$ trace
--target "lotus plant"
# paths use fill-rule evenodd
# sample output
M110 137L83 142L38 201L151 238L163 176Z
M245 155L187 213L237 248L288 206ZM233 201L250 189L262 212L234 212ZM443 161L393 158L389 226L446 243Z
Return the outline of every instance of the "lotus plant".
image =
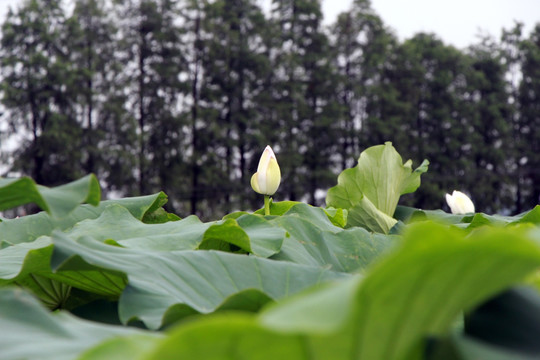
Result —
M469 197L465 194L459 191L454 190L452 195L446 193L446 200L451 210L452 214L462 214L473 213L475 212L475 208L474 204Z
M266 146L259 161L257 172L251 177L251 185L254 191L264 195L265 215L270 215L270 196L274 195L280 185L281 177L280 169L275 154L270 146Z

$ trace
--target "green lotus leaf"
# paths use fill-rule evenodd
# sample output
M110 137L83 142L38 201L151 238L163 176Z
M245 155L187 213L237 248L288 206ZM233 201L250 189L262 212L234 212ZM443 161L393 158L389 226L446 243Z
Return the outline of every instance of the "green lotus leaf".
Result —
M36 185L34 181L30 178L10 179L0 178L0 211L10 209L22 205L33 203L52 215L55 218L62 218L66 216L82 203L88 203L92 205L98 205L101 197L101 190L97 178L93 175L89 175L67 184L52 188Z
M258 256L268 257L279 251L285 234L284 230L276 227L260 216L246 214L236 219L227 219L217 222L203 223L195 216L190 216L179 221L151 224L146 224L138 220L125 208L119 205L113 204L105 209L98 219L89 219L78 223L66 234L73 239L83 236L90 236L102 242L111 239L123 246L132 248L167 251L177 250L210 249L228 250L231 244Z
M0 285L5 285L21 279L33 273L36 274L50 272L49 262L53 249L52 241L48 238L44 237L33 242L10 245L0 249Z
M420 175L427 171L429 163L426 159L417 169L413 170L411 159L404 164L402 159L390 142L366 149L360 156L356 167L343 171L338 178L338 184L329 190L326 199L327 206L331 207L347 209L348 213L347 226L362 226L369 230L377 232L388 233L397 221L392 218L401 195L413 192L420 186Z
M3 360L37 359L44 360L72 360L86 350L91 348L107 339L122 336L136 335L158 339L163 336L159 334L123 326L114 326L101 324L79 319L65 311L51 313L31 295L21 289L5 288L0 290L0 329L2 329L2 336L0 336L0 353Z
M119 336L108 339L102 342L98 345L87 350L80 355L76 360L127 360L143 360L163 341L159 337L146 334L135 334L137 335L123 336Z
M122 248L105 244L89 237L81 237L75 240L71 239L61 232L54 232L53 237L55 251L52 262L52 268L61 274L72 259L82 259L87 265L125 273L128 279L128 283L119 300L119 310L120 318L124 323L136 318L140 319L150 328L155 329L163 325L163 316L172 305L184 304L201 313L208 313L214 311L231 295L247 289L256 289L266 294L274 300L279 299L321 282L344 277L345 274L333 272L323 268L265 259L254 256L233 254L216 251L173 251L169 252Z
M452 224L462 228L471 230L485 225L496 226L503 226L523 224L532 224L536 225L540 224L540 204L532 209L514 216L494 215L490 215L482 213L477 213L473 215L457 215L445 212L441 210L424 210L398 206L396 218L406 222L413 222L429 220L448 224Z
M155 211L159 210L162 205L167 202L167 196L161 192L153 195L144 196L102 201L98 206L84 205L80 205L68 215L60 219L55 218L44 212L13 219L4 219L0 224L0 242L2 241L13 244L33 241L41 236L50 236L55 229L64 230L68 230L76 224L86 219L94 219L99 217L108 206L113 205L118 205L127 209L134 218L141 220L149 216Z
M64 266L63 271L55 274L51 272L50 263L53 252L53 245L50 237L42 237L32 242L9 245L0 250L0 286L15 284L26 288L30 290L52 309L66 306L71 286L102 296L117 298L125 287L126 281L124 274L112 271L105 272L102 268L91 267L81 263L79 258L75 257L71 259L69 265ZM86 301L85 298L92 298L92 296L83 296L79 301ZM70 266L74 267L78 270L73 271Z
M357 227L345 229L334 225L323 209L310 206L306 204L297 204L282 216L274 218L271 222L287 231L288 236L284 239L281 251L271 258L278 260L284 260L306 265L328 267L333 271L350 272L361 271L367 268L374 260L394 246L398 240L398 236L371 233L364 229Z
M271 306L259 316L261 324L277 331L305 335L310 339L311 353L318 354L318 358L348 359L347 354L355 354L354 358L399 360L410 359L419 359L417 351L422 351L425 338L431 335L443 335L450 330L453 322L462 311L471 309L502 290L518 282L540 266L540 248L529 238L527 229L482 229L468 235L462 230L426 222L413 225L407 232L402 246L370 269L363 278L355 277L342 284L328 285L316 290L308 290ZM314 331L319 335L309 337Z
M304 341L300 336L285 335L266 329L255 322L252 316L245 314L233 314L222 314L187 323L173 330L166 339L144 357L145 360L156 359L164 360L189 359L246 359L263 360L286 359L302 360L315 359L307 353Z

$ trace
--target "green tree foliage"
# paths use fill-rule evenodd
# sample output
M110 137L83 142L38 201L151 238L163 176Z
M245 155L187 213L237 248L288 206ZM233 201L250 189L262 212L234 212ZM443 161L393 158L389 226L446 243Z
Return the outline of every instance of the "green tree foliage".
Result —
M135 165L132 150L135 139L134 126L125 105L128 99L123 87L124 81L122 77L123 66L116 55L119 31L111 15L111 6L103 0L77 0L72 15L66 23L69 38L70 60L76 70L77 80L70 91L71 95L76 97L78 122L83 130L82 148L83 156L79 161L85 172L98 174L108 185L108 190L133 191L134 177L130 170Z
M350 11L340 14L331 29L333 36L334 64L339 75L339 80L337 84L336 93L342 112L339 133L342 157L341 162L342 170L354 165L368 138L375 134L367 135L368 131L367 115L378 117L387 124L386 114L374 114L375 108L368 105L379 100L379 96L384 96L386 92L380 76L381 70L385 65L387 57L390 55L396 40L385 28L381 18L373 11L369 0L355 0ZM379 107L378 111L384 111L383 107ZM383 143L385 139L378 142ZM384 135L387 140L388 135Z
M204 24L204 32L211 35L205 42L206 51L203 60L205 87L201 95L205 99L207 113L211 114L211 118L207 119L211 134L211 141L207 145L207 150L216 156L212 165L213 176L212 181L212 198L223 205L225 210L229 211L233 208L245 208L245 199L251 195L251 189L245 186L251 177L251 170L257 163L248 163L249 159L257 160L266 140L257 131L261 118L256 108L257 98L264 88L261 80L268 76L270 68L268 59L264 53L265 49L263 33L267 25L261 9L250 0L220 0L208 5Z
M187 166L186 173L190 175L183 174L188 187L181 191L180 200L188 200L190 214L200 214L199 203L205 196L207 192L204 183L209 168L208 159L203 148L206 141L206 130L205 113L202 102L201 93L204 87L203 66L203 58L206 51L203 40L205 36L202 25L205 15L205 9L208 1L186 0L179 5L179 17L182 24L180 31L180 48L185 64L184 82L186 86L186 92L182 98L180 105L183 109L181 116L185 125L184 134L188 134L186 142L187 151L184 155L184 161Z
M122 45L124 66L127 73L125 86L129 93L128 103L131 116L136 120L137 143L135 148L136 158L137 193L147 193L152 189L160 188L169 189L171 194L177 193L171 185L176 182L176 176L183 171L179 169L182 165L180 154L183 149L182 123L177 106L179 94L185 89L180 79L183 62L179 46L179 31L174 22L176 17L175 2L168 0L141 0L124 2L117 6L117 16L123 16L121 23Z
M488 44L481 44L465 52L446 45L432 34L419 34L398 46L383 70L380 85L376 86L368 110L365 133L375 142L391 137L399 148L407 148L410 156L417 161L427 158L431 160L434 177L426 176L426 184L410 202L416 206L427 208L443 203L442 195L455 189L464 189L471 193L479 209L490 211L511 207L508 194L511 186L505 187L510 175L506 168L510 144L510 126L506 121L509 111L505 78L506 72L498 51L494 51Z
M522 62L522 80L519 87L519 95L520 119L522 124L521 133L523 144L528 150L523 152L521 160L523 164L523 177L525 189L522 207L528 204L540 202L540 95L540 24L538 24L533 31L528 39L524 40L521 45L521 50L523 55Z
M512 29L503 29L500 44L503 59L507 72L508 102L513 104L507 118L507 123L511 124L512 132L512 142L509 165L514 176L515 192L515 209L518 213L522 211L524 192L526 193L526 188L523 175L524 155L528 148L524 141L522 130L525 126L519 113L518 96L519 98L519 84L521 76L521 65L522 59L521 44L523 40L523 24L517 22Z
M335 119L339 114L335 92L337 76L331 62L329 41L322 28L322 15L319 0L301 0L287 1L273 0L272 17L274 28L278 33L273 62L275 73L275 87L273 91L274 96L277 125L281 132L279 139L279 151L282 156L281 164L284 176L283 183L283 192L292 200L298 199L307 194L311 203L316 203L316 189L325 188L329 181L332 155L336 152L336 124Z
M15 152L14 170L18 170L31 175L38 183L51 184L62 183L80 176L83 170L79 167L81 136L81 129L77 121L74 106L74 99L69 92L75 85L76 73L70 65L69 50L66 46L64 29L65 15L59 1L25 0L15 12L9 11L2 27L1 53L2 103L8 109L7 116L10 132L21 137L20 145Z
M512 138L510 146L510 161L509 166L513 180L512 196L515 204L513 210L518 213L523 211L529 204L539 202L540 191L538 185L538 166L539 162L538 151L538 104L540 73L537 68L539 63L540 45L538 24L527 39L524 35L522 23L516 23L512 29L503 29L500 46L504 63L507 68L507 74L508 102L512 105L507 117L507 123L511 126Z
M324 190L335 184L336 173L356 164L358 154L367 147L391 141L398 150L418 164L429 158L431 165L419 192L404 197L403 203L427 209L443 206L444 194L456 189L470 193L480 211L518 213L539 202L539 100L540 31L538 27L527 37L521 23L503 32L501 40L486 38L468 49L458 50L430 34L419 34L400 42L371 7L370 0L354 0L350 9L325 28L319 0L273 0L266 14L257 0L74 0L65 4L58 0L25 0L8 14L2 26L1 43L0 93L3 110L0 129L19 141L14 152L1 154L11 173L30 174L39 184L56 185L93 171L104 183L104 190L126 195L165 191L171 196L167 208L180 214L194 213L208 220L223 212L260 206L260 199L250 190L249 181L265 145L273 145L284 176L276 198L322 203Z
M511 151L512 141L512 127L507 121L512 108L507 101L506 69L502 61L500 52L488 40L471 49L472 62L467 80L467 87L463 95L465 102L462 107L467 110L469 122L463 124L472 126L470 136L471 157L466 164L467 168L465 175L467 185L475 199L476 206L486 212L494 212L498 209L510 209L513 205L511 187L515 183L508 168L508 155Z
M407 148L411 157L418 163L425 158L433 159L434 154L439 154L436 161L431 160L431 166L439 177L425 184L422 191L415 198L415 205L422 207L442 201L441 193L453 188L468 176L464 166L467 162L469 147L467 141L468 126L462 123L467 121L463 113L462 96L466 82L464 73L468 64L465 56L453 47L447 46L434 36L429 34L418 34L398 47L384 73L383 92L390 88L391 97L383 96L374 104L383 109L375 109L374 115L368 118L368 134L373 134L373 139L389 136L388 131L407 135L396 138L395 143L398 148ZM378 114L384 114L389 112L395 116L379 118Z

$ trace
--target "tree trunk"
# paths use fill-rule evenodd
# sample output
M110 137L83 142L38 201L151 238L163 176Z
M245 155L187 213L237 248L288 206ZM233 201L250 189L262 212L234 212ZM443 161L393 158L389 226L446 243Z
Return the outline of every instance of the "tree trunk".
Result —
M197 162L199 155L199 143L197 125L199 101L198 87L201 57L200 50L200 44L201 40L200 27L201 20L200 15L200 11L199 9L195 21L195 39L194 44L195 60L194 58L195 68L191 85L191 94L193 103L191 109L192 154L191 168L192 172L190 202L191 213L196 214L197 210L197 206L199 199L198 194L200 169Z
M146 188L146 179L145 154L146 150L145 133L145 109L144 105L145 89L145 85L144 81L146 75L145 70L146 46L147 46L144 33L141 30L140 35L141 43L139 49L139 57L138 61L139 71L138 87L139 117L138 121L139 129L139 152L138 156L139 174L139 195L144 195Z

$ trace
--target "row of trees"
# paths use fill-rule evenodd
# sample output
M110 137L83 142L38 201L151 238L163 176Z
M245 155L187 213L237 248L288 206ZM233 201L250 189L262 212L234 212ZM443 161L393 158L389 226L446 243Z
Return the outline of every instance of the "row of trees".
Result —
M10 164L10 172L29 174L40 184L57 185L91 172L97 174L106 190L132 196L163 190L170 196L170 210L183 215L194 212L208 219L232 210L260 207L260 199L250 190L249 181L265 144L272 144L283 172L282 184L276 199L307 200L318 205L325 199L322 191L336 183L336 174L352 165L365 147L391 140L403 156L418 163L426 157L432 163L419 191L407 203L424 208L441 208L444 193L458 188L470 192L479 210L520 212L540 202L540 24L526 37L520 24L503 32L501 40L487 38L463 51L445 44L433 34L419 34L401 43L371 8L369 0L358 0L329 27L323 27L320 0L273 0L270 13L264 13L254 0L74 0L65 7L60 0L24 0L17 9L9 11L2 27L0 76L4 123L2 138L17 138L16 150L2 153L4 163Z

